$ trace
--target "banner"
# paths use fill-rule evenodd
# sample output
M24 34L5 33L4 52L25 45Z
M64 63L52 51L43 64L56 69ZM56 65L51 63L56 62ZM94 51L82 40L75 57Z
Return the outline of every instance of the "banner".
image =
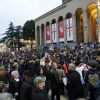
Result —
M57 42L57 36L56 27L56 23L54 23L54 25L53 23L51 27L52 33L52 42L55 43Z
M62 21L60 21L58 26L59 34L59 42L64 42L64 22Z
M47 43L50 43L50 25L46 26L46 39Z
M68 18L70 19L66 19L66 24L67 28L66 26L67 30L67 41L73 41L73 33L72 22L72 18Z

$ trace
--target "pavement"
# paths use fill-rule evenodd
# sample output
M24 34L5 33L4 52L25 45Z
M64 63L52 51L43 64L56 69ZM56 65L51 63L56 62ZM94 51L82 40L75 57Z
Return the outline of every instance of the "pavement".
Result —
M67 91L65 89L65 95L64 96L62 95L60 96L60 100L68 100ZM77 100L89 100L89 97L85 98L81 98ZM48 96L49 94L49 100L52 100L50 99L51 97L51 91L50 89ZM55 100L56 100L56 99L55 98Z
M61 99L59 100L68 100L67 95L67 93L65 93L64 97L62 94L60 97ZM49 100L51 97L51 89L49 92ZM56 100L56 99L55 98L55 100Z

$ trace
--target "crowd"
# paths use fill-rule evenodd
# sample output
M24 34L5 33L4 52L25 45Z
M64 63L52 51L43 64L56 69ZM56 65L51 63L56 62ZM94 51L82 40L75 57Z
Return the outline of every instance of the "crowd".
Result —
M100 51L96 48L84 47L80 47L72 48L64 47L63 49L59 49L55 48L56 49L50 50L34 49L30 51L26 50L22 51L18 51L11 53L0 53L0 100L61 100L61 95L63 95L70 100L100 100L100 58L99 53ZM50 97L48 96L49 92L50 91L51 91L51 93ZM67 95L64 94L68 93L67 94Z

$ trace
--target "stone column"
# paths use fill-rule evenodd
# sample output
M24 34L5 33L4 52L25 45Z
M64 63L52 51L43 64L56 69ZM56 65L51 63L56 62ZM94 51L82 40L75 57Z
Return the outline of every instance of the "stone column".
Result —
M42 27L40 27L40 33L39 31L40 37L40 45L42 45ZM37 38L38 38L38 37L37 36Z
M66 28L67 30L66 26L67 28L66 23L66 18L64 18L63 22L64 20L64 43L67 44L67 31Z
M50 43L52 43L52 23L50 23Z
M93 26L93 20L91 16L90 15L89 22L89 42L92 42L93 40L93 28L92 30Z
M46 24L44 24L44 43L47 44L46 39Z
M88 25L88 21L87 10L84 10L83 13L83 22L84 26L83 24L84 32L84 41L85 43L89 42L89 38Z
M37 30L37 25L35 28L35 37L36 45L38 45L37 34L38 33Z
M76 29L76 15L74 13L72 16L72 22L73 34L73 42L77 42L77 38Z
M58 24L58 20L56 20L56 31L57 43L59 43L59 35Z
M98 29L98 40L100 43L100 0L97 0L97 17Z

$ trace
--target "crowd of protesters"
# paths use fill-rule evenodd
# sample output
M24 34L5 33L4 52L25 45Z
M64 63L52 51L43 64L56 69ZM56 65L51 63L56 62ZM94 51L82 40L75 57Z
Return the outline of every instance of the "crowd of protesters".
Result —
M73 48L64 47L63 49L59 49L55 48L54 50L48 50L34 49L30 51L26 50L13 52L11 53L0 53L0 100L61 100L60 96L63 95L70 100L100 100L100 81L99 83L100 77L100 64L99 49L98 52L96 48L83 47L79 47ZM99 85L94 87L90 84L89 77L88 77L91 72L97 72L99 77L98 81ZM50 97L48 96L49 92L50 91L51 91L51 93ZM67 95L64 94L68 93L67 94Z

